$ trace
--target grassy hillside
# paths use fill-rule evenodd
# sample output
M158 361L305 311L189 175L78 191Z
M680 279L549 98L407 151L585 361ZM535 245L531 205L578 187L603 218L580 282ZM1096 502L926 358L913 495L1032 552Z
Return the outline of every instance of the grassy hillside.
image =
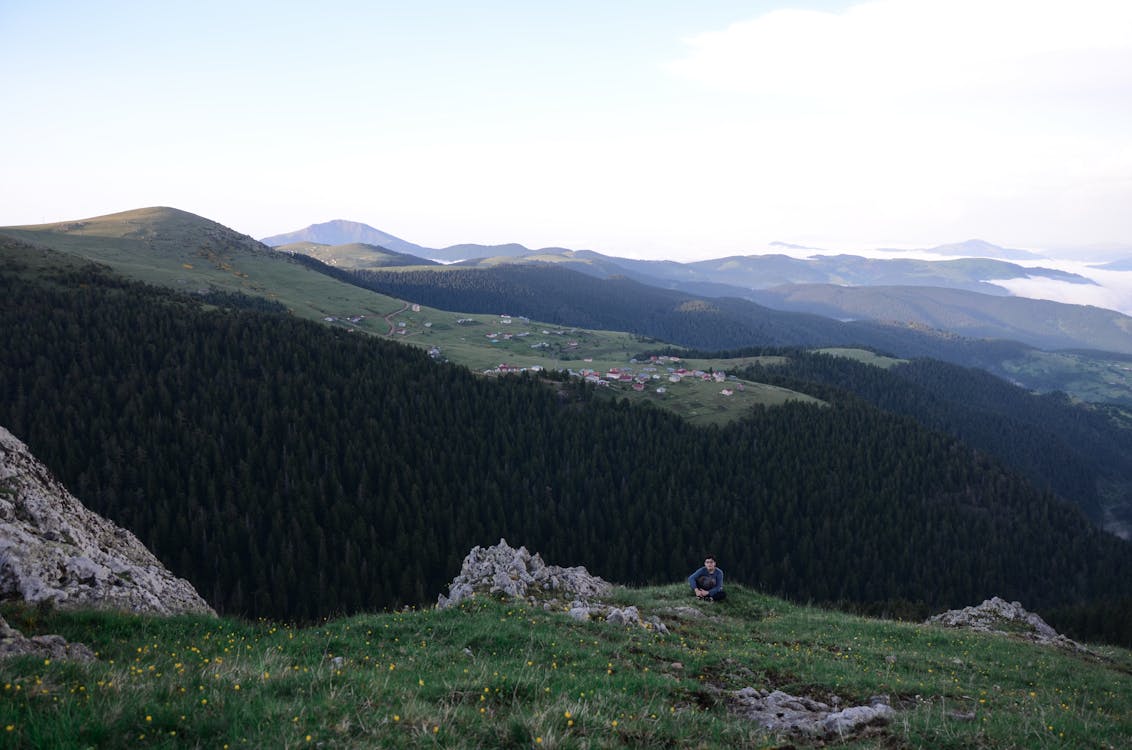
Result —
M49 662L31 657L0 660L0 746L6 747L505 748L886 748L1124 748L1132 738L1132 653L1107 646L1080 653L993 635L857 617L793 604L735 585L726 604L692 602L683 584L649 589L616 589L611 600L660 616L669 631L574 620L562 612L480 597L455 608L360 615L301 629L271 622L182 617L167 620L126 615L2 609L11 624L29 633L55 633L90 644L100 658L91 664ZM871 726L851 737L822 739L766 731L736 713L733 693L746 688L777 690L827 703L836 695L844 706L860 705L879 693L888 696L897 716L885 726Z
M125 277L190 293L213 291L238 292L280 302L296 316L315 320L343 314L383 316L399 308L402 303L389 297L347 285L312 271L252 239L206 219L177 209L158 207L137 210L71 222L20 227L0 227L0 234L34 245L104 264Z
M439 309L468 312L509 312L564 326L621 330L687 347L716 351L756 346L836 347L864 347L905 357L929 357L986 370L1029 389L1044 392L1062 390L1081 399L1132 405L1132 369L1127 368L1126 354L1097 352L1049 353L1016 341L967 338L919 323L886 323L862 320L844 323L814 314L781 312L737 298L702 296L646 285L624 278L598 278L573 271L560 264L533 263L476 267L408 268L345 272L339 277L382 293L408 298ZM1033 310L1052 303L975 295L986 299ZM1128 318L1112 311L1093 311L1111 321ZM1075 310L1074 306L1062 305L1056 309Z
M646 342L627 333L552 326L516 318L512 327L502 328L499 315L466 315L408 303L343 281L314 269L309 262L297 262L289 253L273 251L245 236L196 215L170 208L149 208L72 222L0 229L11 240L0 240L0 260L25 266L33 276L51 269L80 267L80 258L104 264L125 277L191 294L239 293L278 302L296 316L437 351L437 356L482 372L506 364L519 368L590 368L604 372L613 367L625 367ZM780 388L747 383L728 398L703 382L687 380L679 388L665 382L667 394L657 394L654 387L640 394L627 385L610 388L610 393L636 400L646 400L698 423L723 423L737 418L754 404L776 405L788 399L813 400ZM374 261L395 265L410 262L410 256L358 245L328 247L309 243L291 248L318 255L325 262L360 254ZM711 367L711 363L689 362L688 368ZM50 253L32 250L29 245L54 250Z
M359 242L336 245L327 245L314 242L304 241L277 246L277 250L286 253L301 253L315 258L332 266L348 268L376 268L392 266L420 266L439 265L434 261L389 250L377 246Z
M357 325L375 333L384 328L395 339L427 348L438 357L493 375L504 369L568 370L575 373L595 371L608 383L600 390L603 395L648 403L681 415L694 424L722 424L742 417L755 405L775 406L790 400L815 403L819 400L792 390L746 379L730 378L723 383L700 376L681 377L677 383L670 380L671 372L679 369L702 372L737 368L774 358L756 357L726 359L690 358L660 363L638 362L633 358L645 347L656 347L656 341L618 332L556 326L511 316L454 313L409 304L380 320L358 321ZM612 369L643 381L644 389L635 390L632 381L618 382L607 375Z

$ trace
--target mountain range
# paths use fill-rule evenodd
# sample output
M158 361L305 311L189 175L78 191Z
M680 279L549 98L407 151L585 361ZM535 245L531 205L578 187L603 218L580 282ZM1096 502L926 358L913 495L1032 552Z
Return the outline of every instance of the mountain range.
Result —
M845 254L822 254L801 258L785 254L737 256L691 262L639 260L607 256L593 251L558 248L529 249L519 244L491 246L465 244L439 249L424 248L355 222L335 221L263 240L283 250L304 252L337 267L358 269L443 263L460 267L485 268L522 264L553 265L604 279L624 277L649 286L713 298L736 297L776 310L816 314L840 320L875 320L938 329L971 338L1015 340L1041 349L1086 349L1132 354L1132 318L1119 312L1091 306L1066 304L1011 295L1004 282L1023 279L1096 287L1096 282L1082 275L1053 268L1020 265L1000 258L1041 259L1036 253L1002 248L978 239L924 250L944 257L969 253L977 256L924 261L910 258L874 258ZM339 242L362 237L373 249ZM296 247L297 237L319 243ZM381 244L401 254L391 260ZM777 243L787 249L811 249ZM1107 270L1121 270L1122 266L1110 264Z
M736 297L710 297L645 284L624 274L588 275L561 263L422 265L356 270L268 247L221 225L174 209L154 208L60 224L0 229L0 322L9 339L0 351L0 420L89 506L139 536L175 574L191 581L217 611L313 620L331 613L421 603L450 573L463 549L504 536L518 538L631 583L671 580L707 545L769 592L883 611L966 604L989 591L1043 608L1069 608L1083 624L1091 607L1132 596L1130 544L1101 529L1126 532L1132 519L1131 406L1032 393L974 366L980 362L1013 363L1043 354L1017 342L987 342L912 326L776 311ZM750 405L734 418L702 427L667 406L681 397L698 413L719 413L743 393L764 388L798 396ZM515 377L485 376L462 364L480 357L540 364ZM640 373L642 388L582 378L580 369ZM861 362L827 346L873 342ZM678 392L684 375L708 389Z

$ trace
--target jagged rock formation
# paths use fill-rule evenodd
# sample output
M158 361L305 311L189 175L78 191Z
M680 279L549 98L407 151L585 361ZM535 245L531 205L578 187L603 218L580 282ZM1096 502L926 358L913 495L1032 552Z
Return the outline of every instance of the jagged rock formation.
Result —
M216 615L188 581L173 576L133 534L87 509L8 431L0 426L0 600L22 600L30 603L47 602L64 609L94 608L166 615L193 613Z
M85 644L68 642L60 635L41 635L28 638L12 627L0 616L0 658L19 655L32 655L48 659L58 660L65 659L79 661L93 661L96 656Z
M526 600L529 605L568 611L571 617L581 620L600 619L612 624L641 626L666 633L668 629L657 616L643 617L635 606L618 608L596 600L611 593L613 586L599 577L591 575L583 566L565 568L546 564L538 553L532 555L525 547L513 548L502 538L498 544L487 548L476 546L464 559L460 574L450 583L448 595L440 594L437 607L441 609L453 606L478 593Z
M1086 647L1058 633L1039 616L1024 609L1019 602L1007 602L997 596L976 605L957 610L951 610L928 618L927 623L950 628L963 628L981 632L1016 636L1029 641L1045 645L1052 645L1077 651L1087 651Z
M793 696L778 690L771 692L748 687L732 694L735 710L768 730L780 732L794 733L832 739L845 737L859 732L867 726L887 724L895 715L895 711L889 704L887 696L873 696L868 705L844 707L834 706L808 698Z
M567 568L545 564L539 554L531 555L524 546L516 549L509 546L504 538L498 544L487 548L476 546L464 559L460 574L450 583L448 595L440 594L437 605L441 609L455 605L477 592L501 595L512 598L557 598L572 597L584 599L606 595L612 590L612 585L600 578L592 575L582 566Z

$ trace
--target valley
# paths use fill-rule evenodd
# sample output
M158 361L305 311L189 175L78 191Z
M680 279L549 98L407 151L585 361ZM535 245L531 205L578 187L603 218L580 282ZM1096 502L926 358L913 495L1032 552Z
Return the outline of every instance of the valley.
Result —
M57 227L5 229L0 256L4 327L14 333L0 363L0 419L95 510L128 528L222 613L300 619L421 603L454 563L454 552L502 535L519 537L554 555L581 554L586 563L636 585L665 581L709 545L769 593L866 611L914 613L971 601L986 589L1025 601L1076 634L1099 632L1095 612L1123 601L1132 568L1130 546L1098 529L1127 527L1132 459L1119 405L1108 412L1055 396L1036 396L977 369L925 358L932 351L998 359L1026 350L771 311L741 301L691 297L621 279L597 279L563 269L405 269L398 278L419 285L420 294L389 294L319 261L269 250L212 222L169 209L151 209ZM706 533L678 520L691 502L717 521ZM412 549L420 565L401 576L397 564ZM858 336L890 344L863 348Z

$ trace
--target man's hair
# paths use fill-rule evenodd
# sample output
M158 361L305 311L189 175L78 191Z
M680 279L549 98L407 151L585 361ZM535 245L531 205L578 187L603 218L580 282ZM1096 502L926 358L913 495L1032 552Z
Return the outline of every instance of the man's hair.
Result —
M705 556L705 562L708 560L713 560L711 561L717 562L717 561L714 555L709 554Z

